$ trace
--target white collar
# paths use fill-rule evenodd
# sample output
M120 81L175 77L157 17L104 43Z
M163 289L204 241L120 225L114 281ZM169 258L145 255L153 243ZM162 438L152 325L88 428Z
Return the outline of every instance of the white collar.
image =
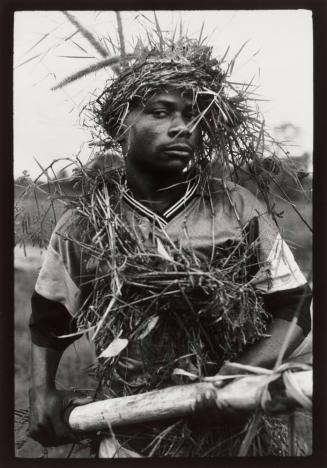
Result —
M144 205L133 197L130 193L124 192L123 197L124 201L130 206L138 212L144 216L150 219L155 221L160 227L165 227L171 219L175 216L181 211L192 201L196 194L197 189L200 181L200 176L192 179L187 183L187 187L185 192L183 196L169 207L162 213L160 215Z

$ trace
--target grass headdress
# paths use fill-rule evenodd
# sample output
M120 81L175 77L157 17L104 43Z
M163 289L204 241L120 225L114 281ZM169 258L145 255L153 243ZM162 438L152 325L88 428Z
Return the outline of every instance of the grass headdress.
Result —
M277 173L284 173L292 184L302 189L296 174L296 168L289 163L288 154L282 146L274 140L266 129L264 120L257 107L258 98L253 83L240 83L233 81L231 76L237 59L245 45L229 60L229 47L221 57L213 57L213 49L204 43L202 26L199 38L186 37L182 32L182 24L180 35L176 38L176 30L170 34L161 29L155 12L155 26L153 35L146 31L147 40L139 38L132 53L127 53L120 12L116 12L119 41L119 45L114 45L110 38L110 45L117 55L110 56L107 48L69 13L63 12L77 29L100 54L102 58L92 65L71 75L56 85L53 89L57 89L92 72L110 66L115 76L108 80L101 94L84 108L85 123L92 131L92 145L99 148L98 156L112 150L120 152L121 148L117 138L123 130L124 121L130 109L136 103L143 103L154 94L163 90L172 89L190 93L193 98L196 116L190 124L191 129L198 125L202 132L202 143L197 151L196 163L200 169L207 167L219 177L225 177L250 188L254 185L269 208L271 185L275 186L285 199L285 193L276 180Z
M241 165L244 157L239 144L241 135L246 147L261 129L260 122L253 117L255 113L253 102L250 103L249 87L237 86L229 81L229 74L233 66L233 61L228 65L212 56L212 47L208 47L197 40L181 36L177 41L170 39L150 43L151 48L139 45L137 57L125 67L120 75L109 82L101 94L90 106L91 115L95 116L96 123L103 127L110 137L106 139L106 147L115 146L116 137L121 133L126 116L135 103L144 105L147 100L155 94L171 90L189 94L192 98L196 115L189 125L191 130L199 125L202 132L202 144L197 158L203 163L220 159L223 165L228 165L232 161ZM234 152L233 159L226 157L228 148Z

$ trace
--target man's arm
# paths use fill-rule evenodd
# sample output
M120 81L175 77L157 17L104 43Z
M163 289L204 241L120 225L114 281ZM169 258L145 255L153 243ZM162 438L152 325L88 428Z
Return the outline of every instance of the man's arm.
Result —
M71 338L59 338L58 335L76 331L76 327L66 309L62 305L44 298L35 292L32 297L32 313L30 324L32 341L31 360L31 373L29 394L30 398L30 436L45 446L54 446L67 443L73 439L73 435L64 421L65 410L71 405L79 405L91 402L91 398L72 391L62 391L57 389L55 384L56 374L62 356L66 348L81 335L76 335Z
M289 341L284 357L286 358L299 346L311 329L310 307L312 298L312 292L289 247L282 238L273 221L262 208L262 213L258 216L251 219L247 233L249 242L254 248L253 264L258 269L253 271L251 281L262 301L264 309L269 315L271 319L266 332L271 337L263 338L249 346L234 360L240 363L269 368L273 367L279 354L280 349L283 345L291 323L296 314L297 322Z
M64 424L61 417L63 410L63 395L55 389L55 378L58 366L64 350L41 347L32 343L31 358L31 376L29 393L30 401L30 425L29 430L30 436L45 446L58 445L59 440L69 438L69 430Z
M61 391L56 389L55 380L57 370L63 353L63 349L47 348L32 344L31 361L31 376L29 393L30 401L30 426L29 428L30 436L45 446L54 446L70 442L75 439L64 421L64 414L66 409L72 405L80 405L92 402L92 398L87 396L82 396L78 393L71 391Z
M311 327L310 306L312 297L311 288L306 284L289 290L281 291L277 291L273 293L263 295L263 301L266 311L271 315L272 319L268 325L266 333L269 337L261 339L248 347L235 358L235 362L250 365L268 368L272 368L275 364L281 348L283 345L294 315L297 314L297 323L294 328L283 358L287 358L301 343L310 331ZM220 373L233 373L234 369L228 368L228 364L220 370Z
M270 369L274 367L281 348L284 342L290 326L290 321L278 318L273 319L267 331L270 337L264 338L251 345L234 359L233 362L251 366L261 367ZM197 425L201 420L204 424L209 425L217 419L221 421L224 416L218 408L216 401L216 392L210 392L207 394L198 395L194 409L197 420ZM296 325L292 334L284 356L286 357L302 342L304 335L302 327ZM274 400L274 404L269 407L269 411L278 413L289 410L288 405L283 396L278 400L275 395ZM239 374L240 370L226 362L217 373L222 376ZM231 410L229 414L225 416L230 423L234 419L239 422L242 415ZM220 384L216 383L217 386L223 385L228 382L223 380Z
M268 368L272 368L275 364L281 348L285 340L291 322L280 318L277 318L272 320L272 321L268 328L267 333L271 337L263 338L251 345L244 351L237 356L234 361L235 362L248 365ZM286 357L291 354L294 349L303 341L304 337L303 329L300 326L296 325L292 334L284 357ZM229 374L237 372L229 368L228 365L222 367L219 373L224 374Z
M65 410L71 404L82 404L90 402L89 398L81 397L77 392L57 390L55 383L57 370L64 351L77 339L83 335L77 332L76 317L84 300L81 284L81 278L86 281L86 273L83 269L85 259L79 243L82 235L76 212L68 209L60 219L50 239L49 244L35 287L31 300L32 311L29 324L30 328L32 345L30 393L30 435L47 447L66 443L70 433L63 419Z

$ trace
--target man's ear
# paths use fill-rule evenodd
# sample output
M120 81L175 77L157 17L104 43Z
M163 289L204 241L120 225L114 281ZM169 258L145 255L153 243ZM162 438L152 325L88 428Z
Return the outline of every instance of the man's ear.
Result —
M125 154L126 154L128 146L129 132L129 128L127 125L123 124L119 129L119 130L116 135L116 140L120 145L122 149L122 153Z
M134 108L133 110L132 110L128 113L120 124L119 123L118 129L116 133L116 141L121 145L123 152L123 154L126 154L128 150L130 130L134 123L135 123L140 111L136 113Z
M124 124L119 130L116 135L116 141L121 144L123 144L124 141L127 140L128 136L128 130L126 126Z

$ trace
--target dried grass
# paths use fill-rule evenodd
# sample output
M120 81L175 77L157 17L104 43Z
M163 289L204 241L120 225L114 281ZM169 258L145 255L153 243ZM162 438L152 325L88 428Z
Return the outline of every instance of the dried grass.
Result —
M186 381L179 369L196 374L199 378L216 374L224 360L233 358L247 345L256 341L265 333L268 317L247 275L247 268L253 257L253 246L247 243L246 236L236 245L217 247L210 257L200 256L195 250L182 248L168 236L164 230L158 234L160 241L149 248L137 229L130 226L122 208L122 198L127 188L122 178L122 170L111 170L95 179L90 179L84 195L75 204L83 234L80 247L89 253L96 271L91 293L77 317L79 330L92 329L98 357L107 349L107 357L99 357L96 373L100 383L98 397L118 397L166 387L172 384ZM211 456L236 454L242 439L241 435L237 436L231 447L229 442L240 422L230 426L225 423L216 430L191 431L188 421L181 421L168 431L169 424L143 428L145 440L153 441L147 453L158 456L203 456L208 452Z
M122 196L127 189L120 171L110 170L94 179L82 168L76 175L83 195L70 202L78 214L84 235L79 245L92 257L96 272L90 295L77 318L79 330L95 330L93 337L99 355L118 339L126 339L126 346L114 355L98 359L99 396L123 396L163 387L184 380L173 371L179 369L195 373L199 378L217 373L224 360L232 358L264 334L268 317L247 275L247 268L253 254L253 247L246 242L246 235L237 246L216 248L210 258L203 257L191 249L184 249L170 239L164 229L160 234L160 242L151 249L145 245L140 232L130 226L121 207ZM277 172L288 170L294 174L294 182L299 183L295 172L285 166L274 150L277 144L271 139L256 108L256 99L252 85L233 83L229 78L237 56L228 65L211 57L211 48L203 45L202 30L198 42L181 36L177 41L165 38L156 17L157 38L148 36L148 45L138 43L136 59L126 56L122 30L119 30L123 70L119 77L107 84L103 92L86 110L89 116L87 123L98 136L101 150L120 150L117 137L128 112L135 103L142 106L153 94L173 90L191 94L198 115L190 125L192 129L199 125L202 133L202 142L193 164L205 186L210 165L219 162L227 178L237 179L245 171L257 184L271 214L277 218L268 192ZM149 428L147 454L153 456L229 456L238 454L244 435L249 429L246 417L237 421L220 423L216 429L192 430L192 422L185 420ZM252 455L285 454L285 425L260 417L247 452ZM134 374L131 370L141 355L143 363ZM105 59L97 66L108 65L113 58ZM86 74L85 70L76 74L77 78ZM69 76L62 85L70 81Z

